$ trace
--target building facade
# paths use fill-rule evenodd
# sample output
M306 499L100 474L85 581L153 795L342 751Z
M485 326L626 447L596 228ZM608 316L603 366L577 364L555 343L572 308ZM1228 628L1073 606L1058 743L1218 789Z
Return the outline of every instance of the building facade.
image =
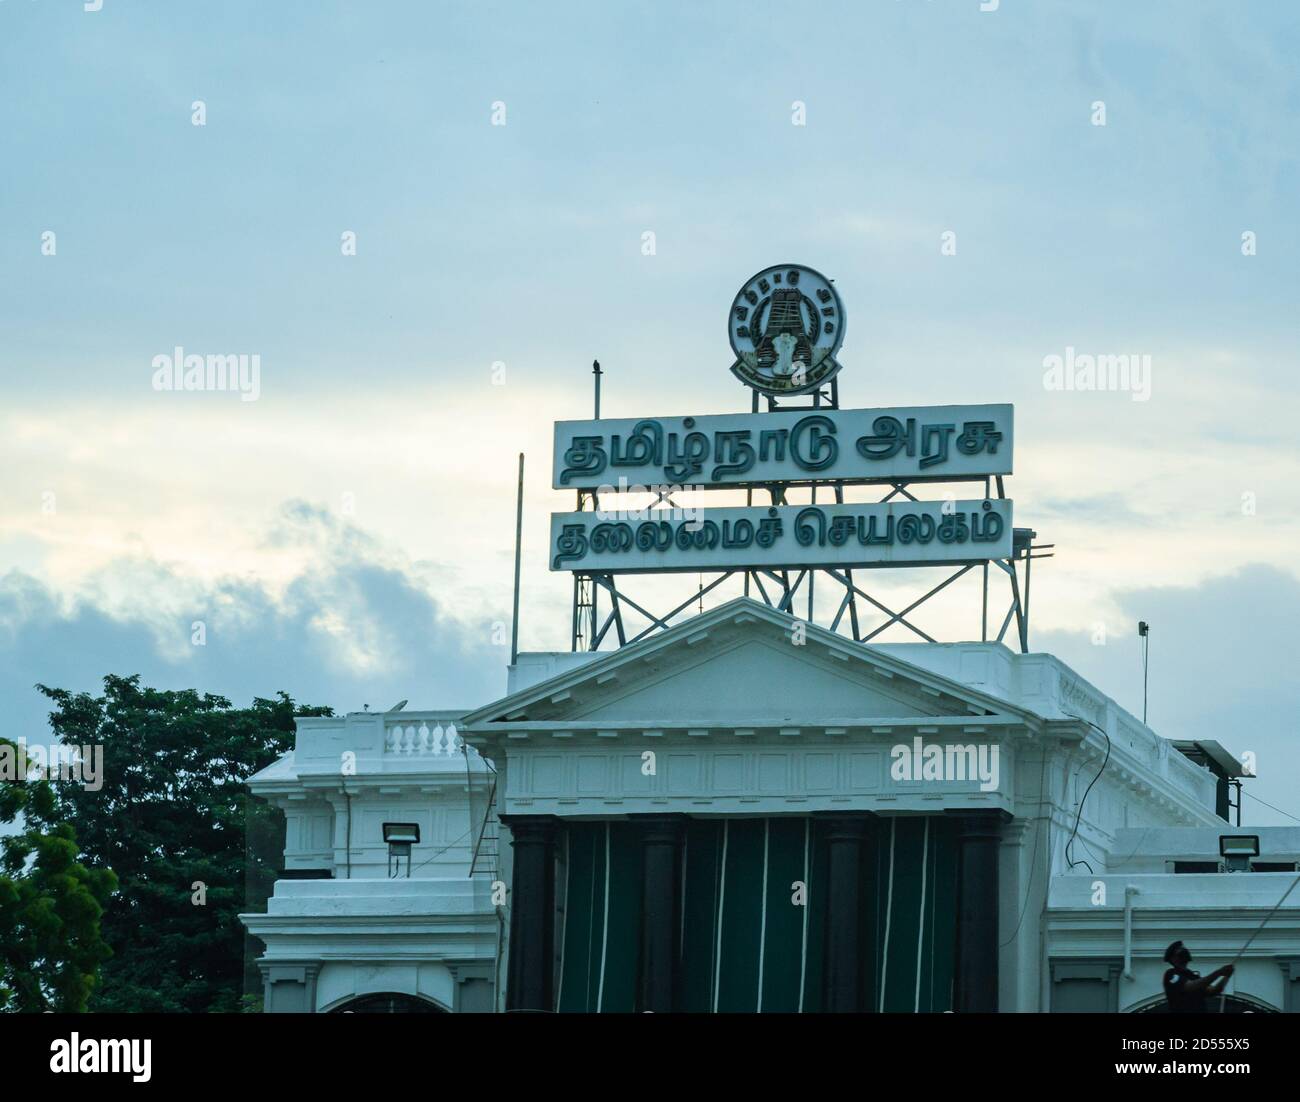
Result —
M257 963L263 980L263 1006L267 1012L319 1012L365 1010L493 1011L502 920L490 897L494 874L470 875L477 834L470 828L477 808L480 820L490 787L488 767L477 755L463 753L452 712L363 713L338 718L299 718L294 751L248 781L254 794L283 809L287 823L283 867L265 914L242 915L247 929L267 947ZM420 840L405 858L392 858L383 836L385 822L418 826Z
M476 709L299 720L295 750L248 782L287 813L284 872L264 913L243 918L266 949L259 961L267 1011L820 1012L1143 1011L1159 1003L1165 946L1182 939L1213 966L1241 957L1223 1010L1294 1011L1300 1003L1300 893L1295 894L1300 831L1231 826L1246 771L1219 743L1163 739L1052 655L1028 653L1030 564L1049 550L1014 520L1004 480L1013 472L1014 410L1009 404L841 410L837 383L845 309L833 281L802 265L775 265L746 281L728 313L734 375L752 390L751 413L601 420L598 362L593 419L556 424L552 488L576 493L576 511L553 514L547 566L573 575L572 651L511 656L506 697ZM966 576L983 579L979 642L938 643L909 619L914 609ZM880 570L940 570L948 576L898 612L868 591ZM655 614L629 596L624 582L645 573L701 579L671 611ZM683 486L723 503L704 514L678 507ZM1010 607L990 623L991 578L1008 587ZM879 642L889 628L910 629L920 643ZM703 610L731 580L742 594ZM638 490L656 501L623 508Z
M1181 938L1211 967L1232 958L1284 894L1300 859L1300 829L1235 827L1217 813L1225 779L1158 736L1055 658L985 643L861 645L743 597L615 652L523 655L510 671L509 695L472 713L353 714L341 719L300 719L296 750L249 782L287 811L286 871L264 915L244 916L262 942L267 1010L332 1011L376 995L401 996L444 1010L673 1011L1134 1011L1159 1003L1164 947ZM1292 1011L1300 1004L1300 898L1292 897L1251 944L1230 987L1233 1009ZM390 875L383 823L419 822L410 875ZM1257 836L1260 856L1229 872L1220 839Z

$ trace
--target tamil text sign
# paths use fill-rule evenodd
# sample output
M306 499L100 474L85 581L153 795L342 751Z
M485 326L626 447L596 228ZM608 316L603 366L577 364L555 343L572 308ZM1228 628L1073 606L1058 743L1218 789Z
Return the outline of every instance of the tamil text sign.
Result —
M771 413L556 422L553 481L556 489L621 490L685 485L711 487L818 481L959 481L1012 473L1013 406L1006 404L846 410L776 411Z
M954 501L893 501L885 503L703 509L688 519L668 510L650 510L616 519L593 511L552 514L550 561L551 569L598 573L729 570L747 568L891 566L976 562L1010 557L1012 549L1011 501L1001 499Z

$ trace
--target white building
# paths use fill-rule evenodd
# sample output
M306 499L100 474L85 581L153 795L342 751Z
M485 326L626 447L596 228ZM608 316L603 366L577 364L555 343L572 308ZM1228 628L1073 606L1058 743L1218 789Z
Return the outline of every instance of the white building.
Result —
M741 598L615 652L524 655L510 671L508 696L472 713L425 712L300 719L295 751L249 781L254 791L287 810L286 869L265 914L244 917L265 944L266 1009L331 1011L366 995L405 996L448 1011L492 1008L755 1010L1144 1009L1159 999L1164 947L1181 938L1209 968L1233 957L1295 879L1300 829L1234 827L1215 812L1227 780L1180 752L1050 655L1014 653L997 643L861 645L810 624L798 645L790 615ZM1300 897L1293 896L1249 947L1229 989L1235 1008L1291 1010L1300 1005ZM503 837L499 870L492 842L482 845L484 870L468 875L489 779L481 754L494 763ZM410 877L389 878L384 822L419 823ZM974 765L968 779L924 777L925 747ZM1260 855L1227 872L1221 837L1257 835ZM492 881L513 886L504 906L493 907ZM907 777L919 739L923 775Z
M1003 480L1013 472L1014 410L1009 404L840 410L837 377L845 311L833 281L801 265L775 265L745 282L728 315L734 375L753 390L751 413L601 421L597 363L594 420L557 424L552 487L577 492L577 511L553 515L549 567L574 574L573 652L517 656L504 698L474 710L300 719L295 750L248 783L287 812L285 867L265 914L243 917L263 943L266 1010L813 1011L1141 1011L1160 1001L1165 947L1180 939L1210 968L1241 956L1225 1009L1300 1009L1300 892L1278 905L1296 879L1300 830L1239 828L1228 822L1245 771L1221 745L1163 739L1052 656L1028 652L1028 593L1036 532L1014 526ZM747 594L669 626L696 597L657 617L619 593L623 574L717 574L698 598L737 575ZM937 644L906 619L912 608L982 567L983 619L979 643ZM862 588L874 570L932 568L953 572L918 601L894 613ZM683 482L706 492L745 490L745 503L682 522L672 496ZM610 509L611 485L651 487L663 509L630 517ZM814 575L839 607L827 629L794 618L797 598L814 621ZM1008 581L1012 602L999 632L989 633L989 576ZM871 642L894 623L928 640L914 645ZM935 496L940 484L979 488L972 500ZM627 608L651 620L640 636L624 630ZM1001 645L1014 616L1021 654ZM872 629L858 619L883 609L889 619Z
M361 1007L485 1011L493 1009L500 922L491 900L491 875L469 876L476 835L471 830L471 791L485 804L490 779L483 761L458 749L454 712L366 713L336 718L299 718L294 751L249 780L253 792L284 810L287 824L283 872L265 914L243 916L246 926L268 946L261 961L267 1010L318 1012ZM383 823L417 824L421 838L399 869L391 868Z

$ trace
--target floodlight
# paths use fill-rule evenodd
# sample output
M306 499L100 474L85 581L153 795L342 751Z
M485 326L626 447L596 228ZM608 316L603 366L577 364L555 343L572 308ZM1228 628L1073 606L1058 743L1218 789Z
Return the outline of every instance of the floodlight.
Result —
M411 846L420 842L420 831L418 823L386 823L382 825L383 837L388 846L388 878L398 878L401 870L401 858L406 857L406 877L410 878L411 868Z
M1229 871L1246 871L1250 865L1250 858L1259 856L1259 837L1255 835L1222 835L1219 840L1220 846L1220 853L1226 860Z

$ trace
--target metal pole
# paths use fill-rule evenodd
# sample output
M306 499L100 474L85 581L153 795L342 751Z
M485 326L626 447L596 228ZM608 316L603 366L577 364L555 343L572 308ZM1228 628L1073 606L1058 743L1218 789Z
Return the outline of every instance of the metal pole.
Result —
M1147 722L1148 710L1148 686L1149 664L1149 635L1144 637L1144 664L1143 699L1143 720L1144 726Z
M759 411L759 394L757 390L751 390L752 402L751 407L752 413L757 414ZM743 585L743 592L746 597L750 596L750 588L751 572L747 570L744 574ZM753 506L753 487L746 488L746 502L747 506Z
M517 500L513 600L511 654L511 665L516 664L518 655L518 633L520 594L523 486L524 470L524 453L519 453Z
M579 611L581 596L581 585L580 576L576 571L573 575L573 593L572 616L571 649L574 653L578 650L579 630Z
M982 616L982 642L988 642L988 616L989 574L989 564L987 560L983 563L983 593Z
M1278 902L1260 923L1251 936L1229 963L1234 967L1241 960L1247 950L1268 922L1277 912L1290 895L1300 883L1300 875L1291 884ZM1222 1013L1227 993L1221 993L1220 1000L1220 1013Z
M860 630L855 588L853 584L853 574L851 568L845 568L844 575L847 587L848 608L852 635L855 642L861 642ZM836 482L834 486L835 501L839 504L844 504L844 482ZM834 405L838 407L837 391L833 391L835 398ZM833 387L836 380L832 380Z
M1013 555L1006 562L1011 583L1013 599L1013 605L1009 611L1014 612L1017 623L1017 628L1020 646L1020 654L1028 653L1028 645L1026 623L1024 617L1024 610L1021 597L1013 550Z
M1025 555L1025 579L1024 602L1024 629L1025 649L1028 653L1028 641L1030 606L1030 591L1032 552L1032 540L1026 548Z
M597 609L598 595L598 588L593 580L589 583L590 601L590 632L588 649L592 650L596 649L598 627L598 613ZM600 408L602 371L598 360L593 360L592 367L594 379L594 416L596 420L600 420ZM592 490L592 506L595 511L599 511L599 503L597 493Z
M750 595L750 571L746 570L744 574L743 585L743 595L747 597ZM752 506L753 502L753 492L752 488L747 488L746 493L746 506Z
M807 620L809 624L814 623L814 587L816 572L811 570L808 575ZM811 504L815 505L817 500L816 485L815 482L811 487L810 496Z

